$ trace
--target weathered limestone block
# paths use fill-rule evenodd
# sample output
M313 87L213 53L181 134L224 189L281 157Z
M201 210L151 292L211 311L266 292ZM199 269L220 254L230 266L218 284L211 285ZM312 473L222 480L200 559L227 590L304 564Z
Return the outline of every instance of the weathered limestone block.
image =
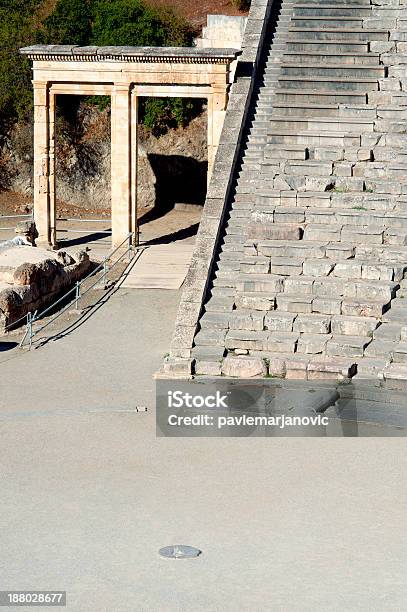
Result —
M294 333L287 333L271 332L268 336L266 341L264 345L264 349L272 352L283 353L291 353L295 352L296 344L298 340L298 334Z
M312 311L316 313L327 314L333 315L341 313L341 308L342 300L336 298L320 297L316 297L312 303Z
M275 295L265 294L258 292L248 292L246 293L238 293L236 296L236 307L239 309L250 309L262 311L269 311L274 310L275 306Z
M282 312L272 312L274 313L267 314L265 318L265 328L270 331L283 332L293 332L293 323L295 319L295 315L290 313Z
M295 258L277 257L273 257L271 260L271 273L275 274L284 275L298 275L302 274L303 270L303 260Z
M275 294L282 291L284 287L284 277L268 274L264 274L262 275L249 275L247 276L241 275L237 282L237 290L240 292L263 292Z
M362 271L362 267L361 263L353 260L345 260L347 261L338 262L335 266L333 273L334 276L347 279L352 278L360 278Z
M371 341L370 338L355 336L342 335L332 336L332 340L328 341L326 351L328 356L332 357L336 356L343 357L362 357L364 353L364 349L368 346Z
M300 276L293 276L286 278L284 288L286 293L295 294L304 294L311 295L313 292L313 287L315 279L314 277Z
M220 376L222 373L222 363L214 361L209 361L198 359L200 360L196 360L194 370L196 375L215 376Z
M342 314L349 316L372 317L380 317L383 313L386 304L379 300L379 301L366 299L364 300L343 300L342 305Z
M308 365L308 380L319 379L332 379L343 380L352 377L356 371L356 366L355 361L335 358L336 359L330 359L329 357L321 358L316 357L312 359Z
M45 307L53 301L74 283L88 273L93 265L85 251L74 254L74 258L67 258L68 265L64 265L60 260L50 258L37 263L26 263L19 266L13 272L11 280L13 287L0 292L0 326L10 326L29 312Z
M378 325L379 321L372 317L365 317L351 316L337 315L332 317L332 333L337 335L366 336L373 337L373 332Z
M303 267L303 271L304 275L318 277L323 276L327 276L332 270L335 263L325 258L323 259L308 259L304 262Z
M330 318L328 317L317 314L310 314L306 315L302 314L297 316L294 323L293 330L295 332L310 334L328 334L330 331Z
M313 295L301 295L285 294L277 295L277 303L278 309L284 312L297 313L311 313L312 309Z
M297 352L304 354L320 354L325 352L326 347L328 340L332 337L328 334L302 334L299 338L297 346Z
M265 350L267 346L268 336L268 332L264 331L233 330L229 330L226 335L225 342L225 347L230 350L239 349Z
M234 330L249 330L254 331L258 330L262 331L264 328L264 314L260 312L253 311L249 312L245 312L233 311L229 316L230 328Z
M272 240L300 240L302 233L301 227L289 224L269 225L253 223L250 223L248 229L248 237L252 239L264 239L264 238Z
M250 378L258 376L265 376L267 373L267 368L263 359L251 357L236 357L228 355L225 359L221 367L221 369L223 376L243 378Z

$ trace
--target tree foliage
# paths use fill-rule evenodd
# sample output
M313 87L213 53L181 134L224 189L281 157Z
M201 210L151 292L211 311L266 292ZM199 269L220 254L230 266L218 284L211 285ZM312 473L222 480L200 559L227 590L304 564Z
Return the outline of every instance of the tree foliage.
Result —
M0 0L0 122L4 127L8 122L22 119L30 114L32 103L31 71L28 61L18 53L18 48L35 43L46 44L70 44L108 46L113 45L146 46L187 46L193 43L193 31L189 23L169 9L156 9L144 4L143 0L58 0L53 11L38 24L38 16L46 0ZM141 106L141 119L147 127L158 132L165 130L165 126L174 125L183 125L196 114L198 104L180 99L163 101L157 100L146 100ZM106 104L106 100L101 100L101 105Z

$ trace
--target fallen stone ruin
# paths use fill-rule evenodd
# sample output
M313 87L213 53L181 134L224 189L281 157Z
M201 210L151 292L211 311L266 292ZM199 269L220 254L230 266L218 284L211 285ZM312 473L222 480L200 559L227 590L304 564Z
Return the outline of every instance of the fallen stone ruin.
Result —
M62 250L54 252L24 244L14 244L11 240L9 244L0 249L0 333L6 332L22 318L30 312L44 308L50 304L90 271L93 265L87 252L82 250L76 253L70 254Z

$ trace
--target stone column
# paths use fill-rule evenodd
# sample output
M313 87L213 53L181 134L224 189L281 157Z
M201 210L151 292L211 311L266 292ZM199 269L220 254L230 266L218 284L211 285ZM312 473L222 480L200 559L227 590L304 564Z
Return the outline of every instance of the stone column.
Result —
M55 127L56 123L56 96L49 92L49 113L48 111L49 119L49 200L50 222L50 239L52 246L57 247L56 224L56 174L55 170L56 164L56 131Z
M131 97L129 84L116 84L113 88L111 110L111 204L112 226L112 246L117 247L126 239L132 228L132 182L131 153L132 146L131 139Z
M137 172L138 168L138 136L137 132L138 122L138 103L139 99L137 94L137 90L135 87L131 93L131 187L132 221L132 226L131 230L134 234L133 240L133 244L137 245L139 236L138 233L138 208L137 204L138 200L137 196L138 182L138 176Z
M34 93L34 216L38 234L38 244L47 247L51 246L50 185L50 133L49 90L47 82L33 81Z
M212 85L212 93L208 99L208 183L211 176L216 155L219 144L224 121L225 117L228 99L227 86L223 85Z

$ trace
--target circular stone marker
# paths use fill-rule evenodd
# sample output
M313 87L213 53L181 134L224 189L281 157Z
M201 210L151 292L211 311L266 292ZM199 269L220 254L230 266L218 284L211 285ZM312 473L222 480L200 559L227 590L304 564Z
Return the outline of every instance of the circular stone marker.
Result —
M191 546L181 545L173 545L159 549L159 555L164 558L177 559L182 559L195 558L202 554L202 551L196 548Z

